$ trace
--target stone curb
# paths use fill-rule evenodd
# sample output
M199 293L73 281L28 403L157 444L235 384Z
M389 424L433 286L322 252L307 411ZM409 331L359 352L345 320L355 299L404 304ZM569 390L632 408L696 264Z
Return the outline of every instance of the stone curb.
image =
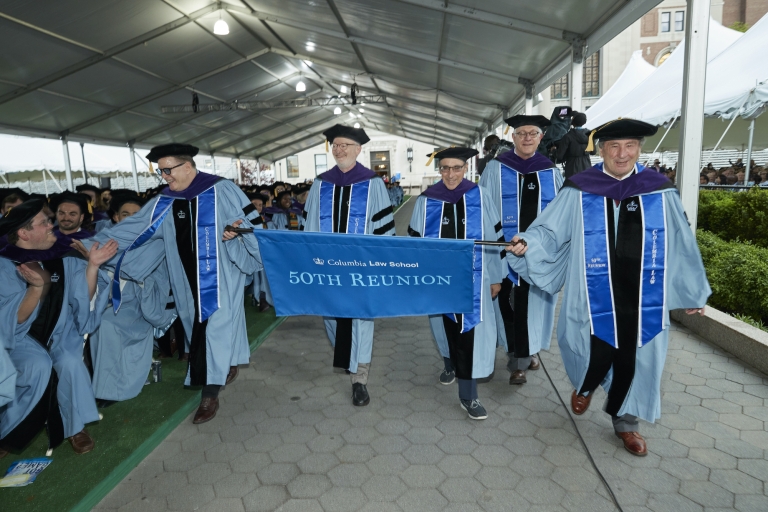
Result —
M708 305L705 311L705 316L695 315L687 315L684 310L674 310L670 312L671 319L677 321L708 342L713 344L732 354L762 372L768 374L768 333L739 320Z

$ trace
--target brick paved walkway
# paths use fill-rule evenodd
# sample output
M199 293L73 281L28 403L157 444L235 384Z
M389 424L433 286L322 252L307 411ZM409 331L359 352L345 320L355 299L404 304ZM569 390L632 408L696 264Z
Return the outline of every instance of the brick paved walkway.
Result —
M441 365L425 318L378 319L369 387L372 398L367 408L352 407L349 377L331 370L332 353L318 318L300 317L287 320L254 354L253 362L221 396L221 408L216 419L199 427L186 420L99 505L98 510L325 511L530 510L615 510L586 457L563 408L542 370L528 373L529 383L521 387L508 386L503 353L497 353L496 378L479 386L480 397L490 414L485 422L470 421L458 404L456 385L442 386L437 380ZM657 425L640 424L649 444L649 455L642 459L626 453L613 433L609 418L599 409L605 395L599 390L592 409L575 421L625 511L768 510L767 409L768 379L679 327L673 327L663 386L663 417ZM555 345L542 359L564 399L571 392Z

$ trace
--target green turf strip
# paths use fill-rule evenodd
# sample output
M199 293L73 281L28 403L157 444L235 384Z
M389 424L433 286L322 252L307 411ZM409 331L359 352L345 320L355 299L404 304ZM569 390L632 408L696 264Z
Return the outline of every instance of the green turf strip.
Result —
M20 512L45 511L90 510L160 443L168 434L199 405L200 388L184 388L182 384L186 370L186 364L173 358L162 360L163 382L145 386L138 397L100 410L104 416L104 420L85 426L96 442L95 450L85 455L76 455L67 441L53 451L53 463L41 473L33 484L25 487L0 489L0 510ZM247 303L246 316L248 337L251 342L251 351L255 350L267 336L283 319L276 319L273 308L263 314ZM44 457L47 446L47 437L41 432L22 453L10 455L0 461L0 476L4 475L11 463L17 460Z

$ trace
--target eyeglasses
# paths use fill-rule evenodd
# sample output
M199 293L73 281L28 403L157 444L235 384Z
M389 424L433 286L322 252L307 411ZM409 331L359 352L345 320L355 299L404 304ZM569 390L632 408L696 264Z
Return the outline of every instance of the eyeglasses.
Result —
M46 227L51 226L53 225L53 221L49 218L46 218L46 219L38 224L38 226Z
M535 131L537 132L514 132L516 136L523 139L528 138L535 138L539 136L541 132Z
M462 164L464 165L454 166L440 166L439 169L440 173L446 174L450 172L456 173L463 172L463 170L466 165L467 164Z
M164 174L169 175L170 175L172 170L181 166L185 164L187 162L183 162L175 166L168 168L157 168L157 174L160 175Z
M337 144L335 143L331 145L333 149L338 149L345 150L349 147L353 146L357 146L359 144L347 143L341 143Z

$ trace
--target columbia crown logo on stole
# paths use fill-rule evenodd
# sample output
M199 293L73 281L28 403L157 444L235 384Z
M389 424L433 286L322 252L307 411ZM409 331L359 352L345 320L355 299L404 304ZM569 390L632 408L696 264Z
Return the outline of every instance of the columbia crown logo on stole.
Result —
M536 187L537 186L533 183L529 183L528 188L530 190L534 190Z
M324 265L324 260L320 258L315 257L313 260L316 265Z
M631 212L633 212L637 210L639 206L634 200L632 202L627 205L627 210Z
M443 217L442 222L443 225L448 225L450 223L450 219L447 217Z
M186 217L186 215L184 211L178 211L177 213L177 217L181 219L185 219Z
M53 273L50 278L50 280L52 283L56 283L59 281L60 277L57 273Z

